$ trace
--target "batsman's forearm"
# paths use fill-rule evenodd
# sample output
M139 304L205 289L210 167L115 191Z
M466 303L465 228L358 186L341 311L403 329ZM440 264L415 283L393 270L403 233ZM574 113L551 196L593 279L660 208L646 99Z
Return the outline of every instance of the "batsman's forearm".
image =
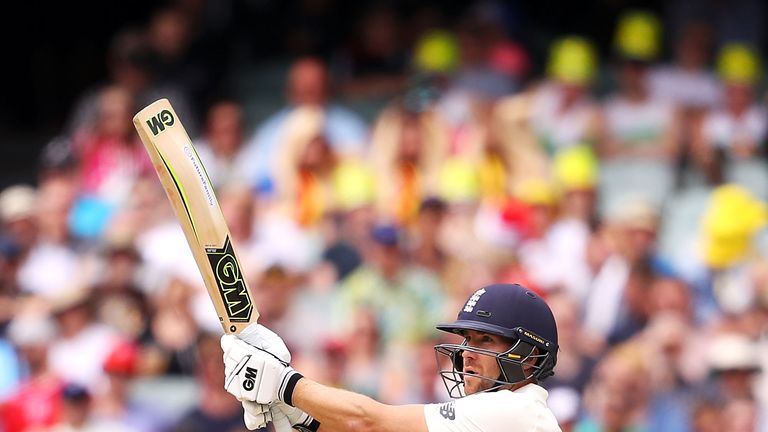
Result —
M344 390L324 386L303 377L296 385L293 394L292 401L295 406L304 411L320 422L320 431L367 431L372 430L373 413L383 405L368 397Z
M320 423L319 432L405 432L427 432L427 428L423 413L425 408L421 405L415 405L393 406L380 403L366 396L343 390L322 385L306 378L302 378L298 382L293 392L292 399L293 404L313 417Z

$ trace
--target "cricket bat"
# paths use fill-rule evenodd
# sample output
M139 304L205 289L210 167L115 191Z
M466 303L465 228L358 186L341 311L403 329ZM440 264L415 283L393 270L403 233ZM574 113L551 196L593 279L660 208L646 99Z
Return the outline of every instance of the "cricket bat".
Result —
M152 161L159 178L181 225L225 333L239 334L252 323L256 322L259 315L251 300L252 296L242 273L240 263L232 246L230 234L207 173L183 125L167 99L160 99L141 110L133 118L134 125ZM276 432L289 432L293 430L286 415L272 417Z
M133 118L134 125L149 155L160 180L182 228L225 333L238 334L251 323L257 321L259 314L252 302L251 293L243 276L240 263L233 248L230 234L207 173L188 135L176 113L167 99L160 99L141 110Z

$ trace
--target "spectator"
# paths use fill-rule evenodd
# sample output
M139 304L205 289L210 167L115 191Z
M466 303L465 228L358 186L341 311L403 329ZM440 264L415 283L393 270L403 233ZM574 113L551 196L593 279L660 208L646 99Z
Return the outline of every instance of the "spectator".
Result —
M197 304L201 306L202 313L210 313L211 306L200 302L201 298L198 290L192 288L183 281L173 278L168 284L158 295L169 302L157 308L152 317L151 332L143 341L154 358L155 362L155 373L167 376L182 377L188 377L194 375L195 341L203 326L199 325L192 309ZM210 328L212 323L204 327Z
M276 191L278 205L301 226L310 229L314 229L327 218L344 210L345 202L345 190L355 186L343 183L353 181L342 176L353 171L359 173L362 181L371 176L369 168L356 158L342 155L334 150L323 130L324 114L320 109L309 107L301 107L293 110L286 124L287 133L284 137L283 146L279 151Z
M522 71L517 71L517 76L502 72L492 60L492 52L502 44L510 42L506 37L503 19L499 14L504 12L501 5L495 5L488 2L479 2L469 6L463 15L459 19L456 25L456 39L458 46L458 52L456 68L452 75L448 92L457 91L459 98L463 97L471 104L472 100L481 99L493 100L512 93L521 84L515 80L523 75Z
M709 196L700 223L700 248L697 252L699 265L704 274L696 285L696 311L700 320L707 322L717 319L724 313L730 315L741 315L754 307L757 290L754 279L750 275L752 265L759 265L760 261L756 255L755 240L768 221L765 204L757 199L746 189L738 185L728 184L714 189Z
M77 191L75 182L70 178L57 177L51 179L40 185L35 202L34 215L35 236L33 245L20 262L17 274L17 283L23 292L48 297L52 297L78 283L87 283L87 275L84 271L79 240L75 238L70 228L69 219Z
M593 151L587 145L577 145L557 153L553 161L553 169L556 188L561 192L561 197L558 217L547 233L547 240L554 255L552 262L558 264L553 270L560 274L557 285L568 293L580 304L586 296L591 279L591 273L587 256L589 240L597 221L596 210L598 192L597 179L599 171L598 164Z
M9 340L16 348L26 373L15 390L0 403L0 427L7 432L20 432L51 426L59 420L61 411L60 396L64 383L61 378L50 366L48 358L50 345L56 336L56 328L50 317L43 312L32 309L18 314L11 323L8 330Z
M243 115L242 108L237 101L224 99L215 103L208 109L203 136L194 142L195 147L214 187L218 189L229 183L243 181L244 179L237 177L241 174L236 168L239 160L242 156L242 150L244 146Z
M78 384L70 383L65 385L61 393L62 405L62 411L61 420L47 431L52 432L95 432L105 430L120 432L137 432L138 430L133 428L127 427L119 423L95 418L93 414L93 397L91 393L87 388Z
M673 103L687 110L694 110L698 111L711 108L719 104L721 93L716 79L709 70L712 51L713 35L713 30L709 22L702 20L691 20L680 27L677 31L672 48L674 56L672 63L658 67L651 71L649 78L651 92L655 97L668 99Z
M444 159L439 167L438 188L437 195L447 203L464 205L472 203L497 207L508 198L512 186L508 178L512 173L515 154L498 133L495 122L492 101L482 101L475 104L469 118L457 126L447 126L448 139Z
M584 324L588 333L606 341L610 334L617 328L622 317L626 317L624 308L628 306L640 306L636 304L628 305L626 300L631 281L635 283L634 288L642 288L643 279L665 271L666 267L655 255L655 244L659 211L643 200L629 200L610 214L603 232L599 235L608 235L605 239L609 246L608 252L594 273L590 288L590 292L585 304ZM641 278L632 280L632 275Z
M649 426L650 430L690 431L695 420L693 414L699 384L707 372L701 364L693 360L707 343L704 336L694 330L689 321L675 312L648 311L647 326L633 338L656 359L657 366L648 376L651 392L649 400ZM675 297L675 281L657 281L652 286L651 296L664 296L658 292L669 288Z
M458 21L455 32L428 33L424 35L424 45L431 39L445 39L446 51L452 55L444 55L451 69L437 72L451 73L445 77L437 77L446 82L440 85L436 109L445 120L449 135L447 154L457 158L469 157L482 174L488 167L484 163L496 156L507 164L505 149L494 148L496 136L492 136L491 123L493 107L496 102L514 93L520 87L527 61L527 54L523 48L507 38L503 14L506 10L502 4L491 2L480 2L469 5L464 14Z
M374 242L369 251L364 251L366 263L349 275L340 288L339 299L340 314L335 318L342 329L350 324L355 311L364 306L370 308L376 321L380 323L381 338L384 345L414 343L432 331L429 322L430 317L442 316L445 298L436 275L424 269L415 266L406 260L402 250L403 246L400 231L392 225L376 225L370 233Z
M148 156L136 133L131 120L135 110L135 100L133 95L124 88L111 85L100 92L98 110L98 122L91 128L78 131L74 139L75 155L79 161L82 193L114 208L124 205L136 178L152 173L152 166Z
M439 335L434 334L426 336L409 349L401 349L383 346L380 350L383 356L376 366L385 373L387 380L380 380L380 399L394 404L433 403L445 401L449 399L448 391L435 366L435 342L441 342L445 339L453 341L451 337L444 338ZM437 361L442 362L443 358Z
M368 138L367 125L358 115L333 101L329 86L327 66L323 61L312 57L303 57L294 61L288 74L286 92L287 106L274 114L260 124L247 144L239 169L246 177L249 184L256 186L272 184L275 180L274 167L279 150L284 144L284 136L287 132L287 119L294 108L302 106L313 106L321 108L324 112L325 119L323 127L333 150L341 154L363 154Z
M351 332L343 339L345 367L342 371L343 382L339 383L345 388L373 397L381 396L387 386L388 379L384 379L385 375L380 372L385 369L385 360L383 356L385 348L382 344L381 335L381 330L378 325L376 312L362 306L354 312Z
M139 346L130 340L117 342L105 360L103 368L107 378L107 388L104 393L94 400L94 417L100 421L114 423L124 429L140 432L159 432L165 430L171 422L169 413L165 413L155 407L140 403L132 399L130 391L132 386L141 373L141 350Z
M34 245L37 238L37 224L35 218L38 196L37 189L29 185L23 184L17 184L5 188L0 195L0 220L2 223L2 230L19 248L20 255L24 257Z
M446 203L442 200L438 198L428 198L422 201L412 235L411 234L412 241L410 254L411 254L415 263L438 274L444 269L447 259L446 253L443 249L440 243L439 233L444 229L444 222L447 209Z
M339 83L340 96L351 99L391 97L400 92L406 85L408 60L401 34L402 21L397 12L391 5L379 3L366 10L360 18L355 21L355 29L349 33L348 39L334 55L331 66L334 77Z
M345 279L361 262L360 251L367 249L370 242L369 231L376 217L374 206L375 196L375 187L372 174L367 165L351 163L346 163L337 168L334 178L334 189L337 207L331 217L330 223L325 224L326 238L322 259L332 266L337 281Z
M320 260L323 252L324 240L321 230L308 230L298 224L295 219L287 215L278 208L271 208L259 201L256 209L257 213L253 237L254 241L251 245L247 258L249 263L244 266L253 270L255 277L259 278L259 273L263 272L276 263L291 273L300 274L310 271Z
M601 159L630 158L648 159L660 162L671 162L679 153L679 135L677 117L677 107L671 103L657 98L652 94L648 84L648 72L658 57L660 49L660 34L659 23L655 16L645 12L627 12L621 16L615 34L618 80L618 91L608 97L605 102L600 129L601 136L598 146Z
M116 333L101 323L95 321L89 297L90 293L87 289L71 288L62 292L52 299L51 308L59 331L58 338L50 344L49 360L52 370L67 382L87 387L90 391L98 394L105 378L102 367L104 361L117 340Z
M674 57L671 63L656 68L649 73L649 88L655 98L667 100L679 107L680 121L680 140L681 150L679 156L678 183L690 181L691 177L684 175L695 171L688 168L695 168L692 149L694 140L705 112L719 104L722 95L721 89L709 68L712 49L712 24L704 20L691 19L677 30L672 48Z
M396 102L381 113L375 123L369 156L376 180L376 203L377 213L383 218L393 220L402 225L409 225L417 215L420 203L425 198L436 193L439 166L444 158L447 141L447 131L441 118L435 110L413 111Z
M517 251L519 264L525 278L530 281L530 285L544 293L559 289L564 276L559 266L553 264L554 250L550 241L549 233L556 219L560 199L559 192L555 187L554 183L548 179L529 179L520 182L514 193L515 198L525 207L526 217L525 227Z
M16 273L19 260L20 250L19 246L12 239L5 237L0 237L0 334L3 334L6 326L15 313L15 307L16 300L20 292L16 280Z
M257 241L255 230L255 225L257 209L257 205L252 192L246 185L239 183L229 183L218 190L217 195L225 220L230 231L232 242L242 249L243 253L249 254L254 245Z
M533 116L532 109L532 92L525 92L521 94L503 98L494 105L491 114L491 123L489 149L489 162L495 158L496 171L503 181L501 182L503 195L507 196L523 181L533 178L547 177L550 172L550 158L541 144L531 121ZM493 173L492 165L486 168L487 173Z
M207 334L202 334L196 345L196 356L195 375L200 387L200 401L175 424L168 430L174 432L199 432L215 430L225 432L246 432L240 403L224 391L224 369L220 358L222 354L219 345L219 335Z
M566 293L553 293L546 299L552 309L559 329L559 344L561 348L554 376L546 383L546 388L551 389L559 388L572 390L578 394L582 394L590 380L596 361L586 349L581 321L581 307Z
M748 399L739 399L728 402L724 408L722 417L725 429L730 431L739 432L748 432L758 430L760 426L759 419L759 414L758 407L754 400Z
M756 87L759 81L760 68L758 54L747 45L732 43L722 47L718 56L718 75L724 87L724 103L706 114L699 130L694 148L696 160L710 182L716 185L724 180L725 170L736 161L745 160L764 160L766 152L765 143L768 133L768 113L762 105L756 102Z
M699 400L692 409L693 413L693 421L692 430L696 432L713 432L723 430L722 424L724 419L723 420L722 408L717 404L711 401L703 400Z
M420 33L414 43L413 51L411 54L412 60L412 67L416 73L429 77L435 78L441 86L445 86L458 65L460 53L455 33L445 28L439 28L426 29Z
M444 181L442 177L450 177L462 171L471 177L466 180L479 186L479 198L483 201L489 200L496 204L508 195L510 186L504 177L515 172L518 147L507 142L508 131L498 131L495 105L509 98L519 86L519 82L527 61L527 53L504 35L502 18L493 13L501 13L502 6L486 3L479 3L471 6L467 17L459 23L456 33L438 32L424 35L422 45L427 46L443 40L446 46L442 51L434 49L437 53L443 52L450 69L436 71L449 76L437 75L446 83L438 85L439 97L436 102L436 109L443 120L447 135L445 152L447 159L441 168L441 183L453 183L453 188L459 188L456 182ZM456 196L456 191L441 191L443 199L451 200L468 198Z
M636 345L629 344L618 347L612 351L598 364L594 377L585 393L584 402L587 413L577 424L575 428L575 432L608 431L642 430L646 427L649 389L645 376L648 372L648 366L644 360L643 354Z
M97 276L92 289L93 295L94 313L98 321L104 323L123 336L129 338L138 338L148 330L149 315L150 311L149 301L146 294L148 290L142 279L142 266L141 259L134 245L128 239L112 239L106 238L99 257L102 261L101 270Z
M261 268L261 272L257 278L253 279L255 288L253 293L254 303L259 305L260 321L275 328L280 328L280 324L286 324L284 319L301 286L303 274L290 267L290 263L282 262L281 257L272 255L269 261L264 262L265 267Z
M715 391L721 399L727 402L742 400L754 400L756 393L755 385L757 375L760 371L759 359L756 345L744 334L724 332L713 336L706 356L710 371L715 378L712 383Z
M435 373L437 371L434 360L434 346L438 343L443 343L436 337L424 339L419 345L415 354L417 367L415 373L416 377L412 382L410 393L411 392L414 403L436 403L447 399L447 391L439 380L437 379L439 375Z
M100 231L99 240L108 242L114 239L132 239L145 264L149 264L147 257L139 247L143 236L174 215L161 184L154 178L149 176L135 179L129 198L124 207L112 213Z
M113 86L124 88L135 98L137 106L145 106L164 96L172 101L175 110L184 121L185 127L193 137L196 131L196 120L193 116L188 95L174 82L158 82L154 69L154 56L144 29L127 27L115 33L110 41L106 57L108 76L106 81L87 89L77 97L66 125L64 135L72 137L80 131L93 129L99 123L99 100L104 89Z
M37 238L37 224L35 218L37 192L35 188L27 185L14 185L6 188L0 194L0 238L0 335L16 312L16 306L18 297L22 292L19 282L18 271L21 264L32 249Z
M171 5L156 9L150 18L146 28L146 39L152 58L152 79L160 86L174 88L188 100L191 111L176 111L184 121L185 127L194 137L198 132L197 126L203 116L201 109L210 103L209 96L220 89L220 69L225 66L214 64L206 64L205 51L195 40L195 31L192 13L181 6ZM172 100L175 108L176 101Z
M607 341L609 345L614 346L632 338L644 329L650 319L647 300L648 288L654 284L655 276L647 260L634 263L631 269L624 289L619 312L617 316L617 320L608 335Z
M547 68L547 78L541 84L526 92L524 96L518 98L520 102L526 104L526 118L542 150L551 156L558 151L577 144L594 144L596 140L596 126L598 107L591 95L591 84L595 77L598 63L596 53L591 41L580 36L566 36L555 41L551 46ZM513 104L512 99L501 103Z
M330 355L342 362L346 357L348 349L337 328L329 324L329 315L337 307L338 285L343 278L326 255L323 261L306 273L300 275L297 282L298 289L292 297L287 309L276 324L293 350L295 362L307 365L307 370L316 370L318 378L323 376L323 365L316 363L315 358L325 358ZM271 294L265 291L264 298ZM261 292L262 283L258 285Z

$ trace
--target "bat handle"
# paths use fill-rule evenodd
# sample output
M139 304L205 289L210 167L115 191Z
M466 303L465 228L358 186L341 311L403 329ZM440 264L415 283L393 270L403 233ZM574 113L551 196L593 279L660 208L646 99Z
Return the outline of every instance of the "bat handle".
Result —
M287 417L278 409L273 411L273 421L272 421L275 432L292 432L293 430L292 426Z

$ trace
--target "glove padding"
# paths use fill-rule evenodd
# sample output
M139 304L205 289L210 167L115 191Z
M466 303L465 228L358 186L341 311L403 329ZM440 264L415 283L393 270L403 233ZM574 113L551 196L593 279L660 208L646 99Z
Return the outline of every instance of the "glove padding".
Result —
M252 346L261 349L270 353L281 361L286 364L290 364L291 360L291 355L282 338L278 335L266 327L257 323L253 323L240 332L237 337Z
M221 339L221 344L225 366L225 390L241 401L252 401L262 404L268 404L277 400L285 401L286 393L288 398L287 402L290 403L290 394L296 381L300 375L286 363L270 352L250 345L234 335L224 335Z
M293 428L302 431L316 432L319 427L320 423L308 414L299 409L278 401L274 403L270 406L270 411L273 417L276 418L281 415L285 415Z
M248 401L243 401L242 405L244 409L244 421L248 430L254 430L264 428L272 421L277 432L291 432L294 428L300 431L305 431L316 432L320 424L310 416L297 408L288 406L281 402L275 402L269 405Z
M254 430L266 427L268 423L272 421L273 419L272 413L268 404L259 404L255 402L247 401L243 401L242 403L244 410L244 420L247 430Z

